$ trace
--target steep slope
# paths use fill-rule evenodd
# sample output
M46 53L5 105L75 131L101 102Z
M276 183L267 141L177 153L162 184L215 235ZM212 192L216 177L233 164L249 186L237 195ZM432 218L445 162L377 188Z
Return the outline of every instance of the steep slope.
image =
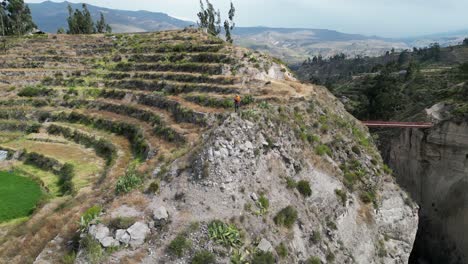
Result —
M11 222L1 226L0 254L2 262L15 263L90 263L209 263L209 259L216 258L218 263L275 262L326 261L368 263L406 263L409 257L417 227L417 208L397 185L382 161L366 129L323 87L300 84L284 66L276 63L268 56L232 45L194 30L153 33L81 36L54 35L8 40L6 53L0 56L2 137L0 147L10 153L9 165L33 172L46 187L58 190L24 222ZM240 113L232 113L234 94L241 94L243 105ZM94 155L83 164L79 155L70 155L83 149ZM90 171L88 167L97 167L99 171Z
M326 83L345 104L347 109L360 119L404 121L432 121L436 125L432 128L423 130L415 129L378 129L374 131L380 138L380 146L384 157L395 171L400 185L408 190L421 207L420 214L421 220L412 263L418 263L422 260L432 263L467 263L466 218L467 200L460 188L465 188L468 173L466 125L468 118L468 87L467 83L468 63L468 45L462 45L443 48L434 45L424 49L417 49L412 52L394 53L375 58L361 58L351 59L337 58L327 61L316 61L304 64L298 71L300 78L312 80L318 83Z

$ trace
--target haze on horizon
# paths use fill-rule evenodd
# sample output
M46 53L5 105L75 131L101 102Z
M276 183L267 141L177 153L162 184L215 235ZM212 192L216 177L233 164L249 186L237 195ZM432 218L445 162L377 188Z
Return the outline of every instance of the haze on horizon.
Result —
M238 26L258 26L300 28L315 28L337 30L342 32L389 37L410 37L468 29L468 21L465 16L468 9L468 1L462 0L253 0L232 0L237 10L236 22ZM196 13L199 9L199 0L136 0L132 1L116 0L67 0L76 3L83 2L98 6L116 9L129 10L143 10L166 13L174 17L191 21L196 21ZM229 6L230 0L211 0L224 14ZM39 3L45 0L26 0L27 3ZM63 2L57 0L53 2Z

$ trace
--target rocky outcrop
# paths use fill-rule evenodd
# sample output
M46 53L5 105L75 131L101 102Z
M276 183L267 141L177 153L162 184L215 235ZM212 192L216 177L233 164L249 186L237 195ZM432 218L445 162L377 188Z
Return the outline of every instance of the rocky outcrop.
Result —
M425 130L409 129L403 131L399 137L393 140L390 148L389 163L396 173L399 184L407 189L414 199L421 206L420 215L421 221L414 253L415 259L425 255L431 263L468 263L468 228L467 224L468 214L468 123L446 120L441 122L433 128ZM436 107L429 113L436 119L442 116L437 110L441 107Z

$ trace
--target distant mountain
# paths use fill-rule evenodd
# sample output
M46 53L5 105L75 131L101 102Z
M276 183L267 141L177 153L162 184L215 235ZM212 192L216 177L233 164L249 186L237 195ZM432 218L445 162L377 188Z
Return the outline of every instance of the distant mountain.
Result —
M183 28L190 25L194 24L193 22L185 21L174 18L164 13L144 11L128 11L105 8L87 4L89 10L94 19L98 19L101 11L104 14L107 21L112 27L114 32L144 32ZM67 24L66 20L68 16L67 5L71 4L73 8L81 8L81 4L62 2L60 3L49 1L35 4L33 3L28 4L32 12L33 19L40 29L46 32L55 33L59 27L67 28Z
M234 31L236 43L257 50L268 52L272 55L292 63L302 62L309 57L320 55L324 57L329 57L339 53L343 53L350 57L354 57L358 55L365 56L379 56L392 49L400 50L410 48L405 42L399 40L387 39L375 36L367 36L355 34L347 34L336 31L323 29L304 29L255 27L253 28L238 28Z

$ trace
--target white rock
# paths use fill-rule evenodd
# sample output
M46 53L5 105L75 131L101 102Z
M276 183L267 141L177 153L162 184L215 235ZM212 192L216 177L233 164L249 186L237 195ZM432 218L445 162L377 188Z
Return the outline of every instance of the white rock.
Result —
M89 229L89 234L97 240L100 241L109 236L110 235L110 231L109 228L102 224L97 224L99 225L92 225Z
M273 247L269 241L263 238L260 242L258 246L257 245L257 249L258 249L265 252L271 252L273 251Z
M100 242L104 248L112 247L116 247L120 245L119 241L118 241L112 237L108 236L101 240L100 241Z
M129 243L131 238L127 231L123 229L119 229L118 231L117 229L115 236L117 240L125 244L127 244Z
M163 206L161 206L153 210L153 219L156 221L166 221L169 217L169 215L165 207Z
M149 235L150 231L150 230L146 223L142 222L137 222L129 228L128 227L127 231L130 236L130 240L129 244L134 247L134 246L138 246L143 244L145 241L147 235Z
M257 201L258 201L258 197L256 193L251 193L250 196L252 200Z

